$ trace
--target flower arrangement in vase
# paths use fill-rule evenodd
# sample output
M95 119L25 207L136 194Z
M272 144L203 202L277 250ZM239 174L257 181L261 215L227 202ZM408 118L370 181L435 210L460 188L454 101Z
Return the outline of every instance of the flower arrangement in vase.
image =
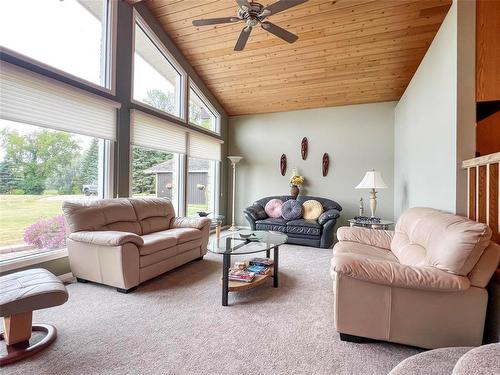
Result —
M293 199L296 199L300 192L300 190L299 186L300 186L305 182L305 178L301 175L297 175L295 169L294 172L290 179L291 192L290 190L290 192Z

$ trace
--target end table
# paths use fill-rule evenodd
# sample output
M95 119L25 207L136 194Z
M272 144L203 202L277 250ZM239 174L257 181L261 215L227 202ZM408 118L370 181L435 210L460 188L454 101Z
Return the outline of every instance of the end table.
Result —
M394 222L389 220L383 220L383 219L371 222L372 221L366 221L364 220L362 221L354 219L348 219L349 223L351 227L356 226L369 228L374 229L379 229L388 230L390 226L394 224Z

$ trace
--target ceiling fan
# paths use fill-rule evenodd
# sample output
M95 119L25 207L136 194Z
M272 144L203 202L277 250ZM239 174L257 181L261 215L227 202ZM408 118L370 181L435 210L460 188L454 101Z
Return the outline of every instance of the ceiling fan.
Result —
M239 22L243 21L247 24L242 30L234 48L235 51L240 51L244 49L252 29L259 24L265 30L284 40L289 43L295 42L298 38L298 36L272 23L264 20L268 17L291 8L298 5L306 2L308 0L280 0L272 4L265 7L259 3L246 0L236 0L238 8L236 17L227 17L195 20L191 23L195 26L200 26Z

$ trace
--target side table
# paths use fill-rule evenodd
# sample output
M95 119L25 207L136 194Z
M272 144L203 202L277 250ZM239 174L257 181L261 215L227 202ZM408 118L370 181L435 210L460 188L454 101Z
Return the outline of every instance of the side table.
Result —
M379 229L388 230L390 226L394 224L394 222L393 221L385 220L378 220L373 222L367 221L361 221L353 219L348 219L349 223L351 227L356 226L369 228L374 229Z

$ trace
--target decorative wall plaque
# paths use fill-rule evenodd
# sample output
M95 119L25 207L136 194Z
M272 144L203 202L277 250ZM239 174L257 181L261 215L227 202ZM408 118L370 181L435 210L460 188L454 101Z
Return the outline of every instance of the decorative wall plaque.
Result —
M308 141L306 137L304 137L301 142L301 152L302 160L306 160L307 159L308 151Z
M282 154L281 158L280 159L280 171L282 176L285 176L287 167L287 158L285 154Z
M326 153L324 153L322 159L322 173L324 177L327 176L329 167L329 155Z

